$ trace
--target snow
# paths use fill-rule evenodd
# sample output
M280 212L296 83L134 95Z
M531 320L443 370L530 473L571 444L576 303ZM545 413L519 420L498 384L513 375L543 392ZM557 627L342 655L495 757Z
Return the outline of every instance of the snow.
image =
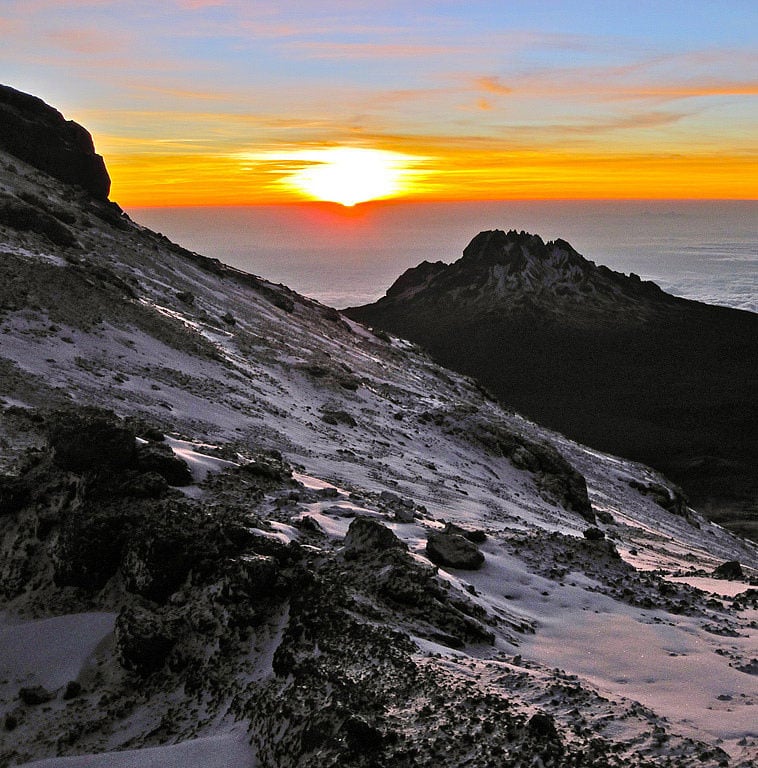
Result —
M125 751L51 758L23 764L20 768L105 768L184 768L191 766L206 768L255 768L257 763L255 752L248 742L248 737L243 733L231 733L190 740L173 745Z
M677 727L699 738L706 735L727 741L758 736L756 709L758 698L754 677L730 667L727 660L714 652L718 643L702 633L691 621L684 619L674 624L668 614L648 614L642 619L606 604L605 609L583 610L577 606L546 617L544 610L538 632L522 646L522 653L540 662L586 678L607 694L621 695L640 702L676 723ZM754 636L744 641L758 653ZM721 703L718 696L731 696L728 707Z
M165 440L177 456L186 462L189 467L195 482L202 482L211 473L218 473L230 467L240 466L236 462L208 455L194 450L197 447L202 447L195 443L167 436Z
M684 583L706 592L726 597L733 597L751 588L749 583L742 581L730 581L708 577L688 576L666 576L666 580L676 583Z
M0 680L7 681L0 686L0 696L5 699L15 694L19 686L33 686L40 685L50 690L54 690L77 678L85 664L98 646L113 630L116 613L94 612L59 616L35 621L14 622L5 615L0 626Z

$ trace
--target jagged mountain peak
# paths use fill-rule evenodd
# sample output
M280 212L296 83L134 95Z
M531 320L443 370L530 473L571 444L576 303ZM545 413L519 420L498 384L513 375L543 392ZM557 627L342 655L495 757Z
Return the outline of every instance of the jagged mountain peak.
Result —
M562 315L567 307L583 316L596 316L624 308L647 312L650 299L668 302L677 300L664 293L652 282L642 281L634 273L628 276L597 265L584 257L565 240L544 241L539 235L523 231L495 229L479 232L464 250L461 258L451 264L425 261L403 273L387 291L384 301L401 302L405 301L456 304L467 314L480 311L519 311L526 305L547 315Z

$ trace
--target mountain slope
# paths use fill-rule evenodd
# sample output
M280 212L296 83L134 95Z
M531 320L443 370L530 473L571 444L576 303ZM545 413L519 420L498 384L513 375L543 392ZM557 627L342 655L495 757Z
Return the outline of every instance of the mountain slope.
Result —
M405 272L376 304L345 310L349 316L422 344L441 363L476 377L505 404L593 446L651 464L682 485L695 506L754 539L758 531L758 440L752 425L758 420L758 315L669 296L652 283L593 265L562 240L547 243L529 233L490 231L476 236L455 264L425 263Z
M585 448L496 405L469 379L442 369L409 343L370 332L317 302L183 249L14 157L0 154L0 194L60 223L72 235L67 246L54 241L43 227L0 222L0 439L3 475L0 481L0 765L87 766L141 765L392 766L750 766L757 754L755 677L757 548L701 518L651 469Z

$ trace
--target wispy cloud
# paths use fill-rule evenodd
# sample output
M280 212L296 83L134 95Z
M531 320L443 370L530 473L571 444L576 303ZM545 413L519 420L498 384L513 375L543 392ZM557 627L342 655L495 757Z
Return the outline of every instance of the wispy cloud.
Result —
M474 82L477 87L489 93L499 95L507 95L512 93L514 89L502 82L500 78L495 76L482 76L476 78Z

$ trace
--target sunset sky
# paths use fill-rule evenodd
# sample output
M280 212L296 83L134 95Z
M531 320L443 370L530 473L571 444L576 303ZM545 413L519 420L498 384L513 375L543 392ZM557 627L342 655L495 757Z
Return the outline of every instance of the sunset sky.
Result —
M126 205L254 204L318 198L354 203L366 196L446 200L572 198L758 198L758 5L753 0L598 2L379 2L199 0L0 0L0 81L41 97L92 131L98 151L104 155L113 180L112 198Z

